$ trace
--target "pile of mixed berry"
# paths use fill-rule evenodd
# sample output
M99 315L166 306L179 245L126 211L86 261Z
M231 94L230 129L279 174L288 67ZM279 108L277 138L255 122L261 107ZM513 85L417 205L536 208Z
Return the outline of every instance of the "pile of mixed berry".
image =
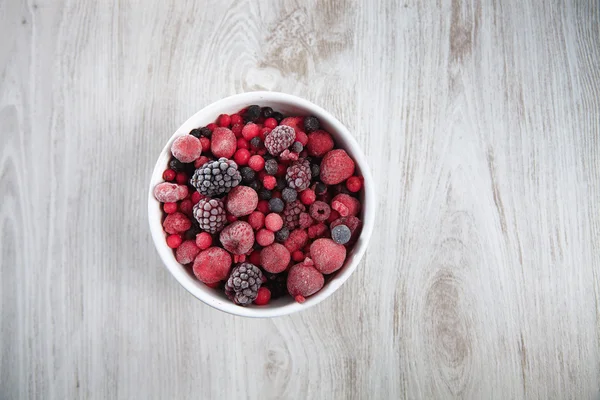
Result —
M323 287L326 277L342 267L348 250L359 237L361 225L359 215L361 204L358 198L364 180L355 174L355 163L345 150L337 148L331 135L321 127L318 118L295 116L287 117L269 107L253 105L232 115L221 114L215 122L176 138L171 147L172 158L163 174L164 181L154 188L154 197L163 204L164 216L163 225L168 246L174 249L177 261L192 268L194 275L203 283L213 288L222 288L230 299L238 305L265 305L272 299L288 294L300 303Z

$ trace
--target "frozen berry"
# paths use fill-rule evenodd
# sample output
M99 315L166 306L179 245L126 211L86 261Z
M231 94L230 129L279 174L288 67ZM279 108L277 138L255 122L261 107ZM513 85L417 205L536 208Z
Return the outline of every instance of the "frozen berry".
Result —
M197 247L202 250L204 250L208 248L212 245L212 237L209 233L205 232L200 232L202 233L197 234L195 242Z
M308 239L308 235L306 231L301 229L297 229L290 232L289 237L285 240L284 245L287 249L291 252L302 249L307 243Z
M363 183L363 182L362 178L355 176L351 176L353 177L348 178L346 182L346 186L349 191L355 193L360 191L362 187Z
M310 255L314 263L315 268L324 274L329 274L338 270L343 264L346 257L346 248L342 245L337 243L330 239L322 238L314 241L310 247Z
M270 199L272 196L271 191L268 190L264 188L258 191L258 196L260 199L261 200L270 200Z
M177 211L178 207L177 203L173 202L168 202L163 204L163 209L165 213L170 214L171 214Z
M314 220L312 219L308 213L304 212L300 214L299 219L299 226L301 229L305 229L311 226L314 222Z
M228 212L237 217L248 215L257 208L258 200L258 195L254 190L246 186L238 185L229 192L227 199L226 208Z
M229 299L233 301L236 304L242 306L247 306L256 299L264 278L261 270L255 265L244 262L243 261L241 264L233 268L229 277L225 285L225 293Z
M224 248L228 251L234 254L244 254L251 250L254 243L254 233L252 227L247 222L241 221L235 221L230 225L226 226L220 234L220 240Z
M205 198L205 196L196 191L194 191L191 196L190 198L192 202L194 205L198 203L201 199Z
M269 202L266 200L260 200L258 203L257 210L261 212L266 215L267 214L269 213Z
M305 132L310 133L320 129L320 125L319 121L316 117L310 116L309 117L305 117L303 126Z
M279 123L284 119L284 115L279 112L275 112L270 116L273 118Z
M297 131L296 134L295 141L298 142L304 147L307 145L308 141L308 136L305 132L301 131Z
M273 129L278 125L277 121L273 118L268 118L264 121L264 125L266 128Z
M295 138L295 131L290 126L280 125L275 128L266 136L265 141L265 146L269 152L271 154L275 156L279 155L293 143Z
M333 241L339 244L345 244L349 242L351 237L351 232L349 228L345 225L341 224L343 225L338 225L331 229L331 237Z
M299 250L297 250L293 252L291 256L292 256L293 261L298 262L302 261L305 257L303 252Z
M288 239L290 232L288 228L286 227L284 227L275 233L275 239L279 242L283 242L287 239Z
M172 214L168 214L163 223L163 227L165 231L170 234L182 233L189 229L192 225L190 219L186 217L182 212L176 212Z
M243 138L238 138L236 144L237 142L237 149L244 149L248 150L250 147L249 142Z
M185 198L186 198L189 192L187 186L172 183L164 182L159 184L155 187L153 192L155 197L158 201L163 203L170 202L176 202Z
M268 304L271 298L271 292L268 288L264 287L260 287L258 290L256 299L254 300L254 304L259 305L259 306Z
M208 284L218 282L224 280L228 277L232 261L231 255L224 249L217 247L212 247L200 252L194 260L193 269L194 274L200 281Z
M264 144L260 137L256 137L250 140L250 146L254 148L255 149L260 149L264 148Z
M299 215L307 209L300 201L296 200L287 204L284 210L284 222L285 226L291 229L295 229L299 224Z
M251 156L251 154L247 149L241 148L235 152L233 159L239 165L247 165L248 162Z
M201 229L212 234L220 232L224 227L227 220L225 208L222 199L212 199L207 197L200 200L193 208L193 215Z
M302 191L306 189L310 185L311 177L310 165L309 161L305 159L301 159L292 163L292 164L287 170L286 175L286 179L289 187L298 191Z
M184 172L178 172L175 179L178 184L183 185L187 183L188 177L186 173Z
M166 239L167 246L173 249L177 248L181 245L182 241L182 237L178 234L170 234Z
M291 152L289 149L285 149L279 156L280 160L283 161L296 161L300 158L299 157L298 153Z
M327 193L327 186L324 184L320 182L315 185L315 189L314 190L316 195L321 196Z
M261 114L263 118L267 119L271 117L274 112L274 110L270 107L263 107L261 110Z
M277 172L278 168L278 164L276 160L274 159L270 159L265 162L265 166L264 168L266 172L270 175L275 175Z
M264 225L265 219L265 215L261 212L259 211L255 211L250 214L248 218L248 222L254 230L258 230L261 229Z
M266 189L271 190L275 189L276 185L276 179L274 176L268 175L263 178L263 187Z
M227 127L230 125L231 121L231 117L227 114L222 114L218 117L217 124L221 127Z
M202 151L202 147L201 143L199 139L193 136L189 135L183 135L176 138L171 147L171 152L176 159L183 163L188 163L192 162L200 156Z
M350 230L351 234L351 238L347 244L352 244L358 237L362 223L361 223L360 219L354 216L349 216L345 217L338 218L330 223L330 228L333 229L339 225L343 225L347 226Z
M295 141L290 148L291 151L295 153L299 153L303 150L303 146L300 142L296 141Z
M231 127L231 129L238 141L241 139L247 142L242 136L242 130L244 126L245 125L239 124L233 124Z
M331 210L330 206L326 203L321 201L316 201L309 207L309 213L311 217L317 221L321 222L326 220L330 217Z
M265 217L265 221L264 222L267 229L273 232L276 232L280 230L283 226L283 220L280 215L279 215L275 213L270 213Z
M211 143L211 151L215 157L222 158L220 157L228 158L232 157L236 150L236 138L234 134L230 129L222 127L218 127L213 131Z
M169 163L169 168L177 172L183 171L185 168L185 164L175 158L172 158Z
M357 199L349 195L341 193L337 195L332 199L331 206L332 209L337 211L343 218L350 215L355 216L359 213L361 204Z
M306 300L305 298L319 291L324 286L324 277L314 266L309 263L299 263L293 266L292 266L289 272L287 282L287 288L289 293L297 302L302 303Z
M273 198L269 200L269 210L276 213L281 213L284 209L284 201L279 198Z
M176 260L181 264L188 264L194 261L195 258L200 251L194 240L186 240L178 247L175 253Z
M231 124L243 124L243 119L241 115L237 114L233 114L232 116L231 114Z
M179 206L179 210L184 214L190 217L192 216L193 212L193 206L194 206L191 200L192 199L185 199L180 202Z
M261 114L261 110L260 106L256 105L250 105L246 110L243 115L245 121L248 122L255 122L259 118Z
M285 187L282 191L282 199L287 203L289 203L295 201L297 197L297 193L294 189Z
M313 180L317 178L320 174L320 168L318 164L311 164L310 167L311 173L311 177Z
M333 149L334 145L333 139L330 134L321 130L313 132L308 135L308 142L306 146L309 155L317 157L323 157L327 153Z
M313 239L323 237L327 231L327 227L323 222L316 224L309 227L307 231L308 233L309 238Z
M328 185L334 185L342 182L353 175L355 168L355 163L345 151L341 149L337 149L331 151L326 154L321 163L321 170L320 177L322 182Z
M199 158L194 161L194 166L195 168L199 168L203 166L210 161L207 156L200 156Z
M192 129L189 133L191 135L199 139L202 135L202 133L201 129L197 128L196 129Z
M249 141L258 136L259 136L260 129L259 126L253 123L248 123L248 124L244 126L241 132L243 138Z
M300 193L300 201L307 206L313 204L316 199L316 195L314 191L310 189L306 189Z
M176 178L176 174L177 174L174 170L170 169L168 169L163 172L163 179L166 181L172 181ZM277 163L274 164L277 165Z
M255 180L256 176L256 172L252 169L249 167L242 167L240 171L242 179L243 182L247 184Z
M267 229L260 229L256 234L256 242L260 245L264 247L269 245L273 243L274 241L274 233L270 231Z
M303 119L305 118L298 116L294 116L296 117L288 117L282 120L280 124L281 125L285 126L289 126L293 128L295 132L304 130L303 129Z
M252 169L257 172L262 170L264 168L265 162L262 156L258 155L254 155L252 156L251 156L248 162L248 166Z

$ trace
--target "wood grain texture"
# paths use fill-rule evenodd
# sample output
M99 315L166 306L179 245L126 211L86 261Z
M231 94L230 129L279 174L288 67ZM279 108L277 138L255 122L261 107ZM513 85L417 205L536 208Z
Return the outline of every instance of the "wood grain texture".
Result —
M600 7L597 1L475 0L334 1L183 1L0 0L0 196L0 399L156 398L367 399L600 399ZM179 124L201 107L230 94L262 89L298 94L328 109L349 127L367 154L380 194L378 222L369 250L356 273L333 297L304 313L270 320L251 320L226 315L195 300L168 275L153 247L146 223L146 186L158 152Z

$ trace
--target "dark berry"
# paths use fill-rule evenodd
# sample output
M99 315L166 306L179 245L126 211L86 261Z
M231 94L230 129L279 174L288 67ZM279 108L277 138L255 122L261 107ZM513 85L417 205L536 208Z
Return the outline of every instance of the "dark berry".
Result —
M201 230L197 224L197 221L194 219L192 222L192 227L188 230L185 233L185 239L188 240L195 240L197 233L198 235L201 231Z
M247 184L255 180L256 176L256 172L249 167L243 167L241 170L242 181Z
M317 183L314 190L316 195L320 196L325 194L327 191L327 186L324 184L320 182L318 183Z
M271 198L269 201L269 209L270 211L278 213L283 212L284 208L284 202L279 198Z
M254 122L259 118L261 113L261 109L260 106L256 105L252 105L247 108L247 109L243 116L245 121L248 122Z
M185 164L181 162L175 158L173 158L169 163L169 168L177 172L183 172L186 168L185 169Z
M304 118L304 130L306 133L310 133L314 131L319 130L320 126L319 120L315 117L311 116Z
M282 242L286 240L289 237L290 231L287 227L283 227L283 228L276 232L275 234L275 238L278 242Z
M277 173L278 165L277 161L274 159L269 159L265 161L265 166L264 168L268 175L274 175Z
M258 137L255 137L250 140L250 145L255 148L258 149L260 149L264 147L263 141Z
M211 138L212 134L212 131L206 127L204 127L200 129L201 136L208 137L206 138Z
M201 131L200 129L193 129L188 133L191 135L199 139L202 136Z
M247 186L258 192L261 188L261 183L256 180L255 180L248 183Z
M278 177L276 182L276 189L280 191L281 191L286 188L287 184L286 180L282 177Z
M267 200L271 199L272 195L271 191L263 188L258 191L258 196L260 200Z
M270 117L275 119L277 121L278 125L284 118L283 114L282 114L279 112L274 112Z
M297 197L297 191L291 188L287 187L282 190L282 197L285 202L288 203L295 201Z
M345 244L350 241L351 235L351 230L345 225L336 225L331 231L331 236L333 240L334 241L339 244Z
M228 193L233 188L239 184L242 178L237 165L233 160L229 160L225 158L221 158L218 160L210 162L195 170L190 182L201 194L209 197L213 197Z
M256 250L261 250L262 248L262 247L259 243L255 241L253 244L253 249Z
M265 287L268 287L271 293L271 299L276 299L288 295L287 286L287 274L283 273L278 274L272 274L268 277L268 281L265 283Z
M266 119L272 117L272 116L274 112L272 108L270 107L263 107L261 113L262 111L262 117Z
M313 180L315 179L319 176L320 172L320 166L317 164L311 164L310 167L311 172L311 176Z
M293 143L291 147L291 151L295 153L300 153L303 149L303 145L299 142L297 141Z

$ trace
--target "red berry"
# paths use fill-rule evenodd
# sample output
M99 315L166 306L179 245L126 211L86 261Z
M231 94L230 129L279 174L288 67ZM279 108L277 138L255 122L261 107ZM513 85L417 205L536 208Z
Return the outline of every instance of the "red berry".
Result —
M260 264L255 264L262 266L267 272L274 273L279 273L284 271L287 267L290 261L291 256L289 251L282 244L278 243L273 243L261 250L260 255Z
M193 240L186 240L177 248L175 256L177 261L181 264L187 264L192 263L200 251L200 250L197 246Z
M306 189L300 193L300 200L303 204L308 205L310 205L315 202L316 198L316 195L314 191L310 189Z
M297 141L301 143L305 147L308 142L308 137L306 133L302 131L298 131L297 133L296 131L296 136L295 141Z
M237 124L243 124L243 118L241 115L237 114L233 114L232 116L231 114L231 123L232 125Z
M280 198L282 197L281 192L277 191L273 191L272 194L272 198Z
M184 185L180 185L173 183L166 182L162 182L157 185L154 189L153 193L155 197L158 201L163 203L170 202L175 202L183 199L187 197L189 192L188 187Z
M262 228L264 226L265 220L265 216L262 212L258 211L254 211L249 215L248 220L248 222L254 230L258 230Z
M194 166L196 169L200 167L210 161L207 156L200 156L199 158L195 160L194 165Z
M191 200L194 205L198 203L204 196L198 192L196 191L194 191L191 196Z
M340 217L340 214L335 210L331 210L329 217L327 219L327 223L331 223L336 220Z
M226 207L227 211L231 214L237 217L245 216L251 214L256 209L258 202L258 196L255 190L247 186L239 185L234 188L229 192Z
M241 137L237 139L237 148L240 149L248 149L250 148L249 143L248 141Z
M247 165L248 162L251 156L250 152L247 149L243 148L239 148L234 155L234 160L238 165L242 166Z
M257 172L262 170L264 168L265 162L262 156L256 155L252 156L251 156L248 162L248 166L252 169Z
M304 253L302 252L303 251L297 250L292 253L292 258L295 262L299 262L303 260L304 258Z
M166 233L171 234L176 234L184 232L191 228L192 224L189 218L180 212L174 212L176 213L168 214L163 222L163 227Z
M346 248L341 244L339 244L328 238L322 238L314 241L310 247L310 256L314 263L314 267L322 273L325 274L329 274L334 272L341 268L346 257Z
M261 252L257 250L255 250L250 254L249 259L250 263L251 263L258 266L261 265Z
M179 205L179 210L183 213L188 216L191 216L193 211L193 204L191 199L184 199Z
M209 284L221 281L227 278L231 269L232 257L226 250L218 247L211 247L198 254L194 261L193 268L194 275L202 282Z
M205 137L201 137L200 140L202 147L202 151L205 152L209 151L211 146L211 140Z
M163 179L166 181L173 181L176 177L177 173L173 170L172 169L168 169L163 172Z
M249 141L255 137L259 136L260 132L260 128L256 124L252 123L247 123L243 128L241 133L244 138Z
M258 202L257 209L257 210L261 212L266 215L267 214L269 213L269 202L266 200L261 200Z
M173 202L168 202L163 204L163 209L165 213L170 214L171 214L177 211L178 207L177 203Z
M281 216L279 214L275 213L270 213L265 217L265 221L264 222L267 229L273 232L276 232L283 228L283 220Z
M243 128L243 124L234 124L231 128L232 131L236 137L236 138L240 138L242 137L241 133Z
M271 231L267 229L260 229L256 234L256 242L260 245L264 247L268 246L274 242L274 233Z
M351 157L342 149L330 150L325 156L324 156L320 166L320 178L323 183L327 185L335 185L344 181L353 175L355 168L355 164ZM318 131L311 134L312 135L318 132Z
M208 248L212 245L212 237L209 233L205 232L200 232L202 233L197 234L195 244L196 242L196 246L202 250L204 250Z
M182 185L187 183L188 178L187 174L183 172L179 172L176 176L176 181L178 184L182 184Z
M264 170L262 170L258 172L258 179L261 181L263 181L266 176L268 175L266 171Z
M182 242L182 238L180 235L176 234L170 234L166 239L167 244L169 248L175 249L180 246Z
M226 217L227 221L231 223L237 221L237 217L233 215L228 213Z
M254 232L251 226L245 221L235 221L235 222L225 227L221 232L219 238L221 243L225 249L231 253L238 255L245 254L251 250L255 240Z
M276 119L272 118L267 118L264 122L264 126L267 128L271 129L275 128L278 124Z
M199 139L191 135L183 135L176 138L171 147L171 152L175 158L183 163L188 163L192 162L200 156L202 151L201 143Z
M287 170L287 168L285 164L279 163L277 169L276 176L278 176L280 177L285 175Z
M276 183L276 178L273 176L268 175L263 178L263 185L265 189L272 190L276 187L277 181Z
M231 117L227 114L222 114L218 117L218 121L217 122L220 127L227 127L230 125L231 121Z
M221 127L216 128L212 135L210 142L210 149L214 156L220 158L220 157L231 158L235 152L236 148L236 138L232 131L227 128Z
M268 133L270 133L272 129L267 127L263 128L260 131L259 137L264 141Z
M214 289L219 287L220 285L220 281L216 281L218 282L209 283L205 283L205 285L209 287Z
M257 305L265 305L269 303L271 297L271 293L269 289L265 287L260 287L257 293L257 296L254 302Z
M346 186L349 191L354 193L360 191L362 187L362 179L356 176L351 176L346 182Z
M215 123L211 123L206 126L209 130L213 131L217 128L217 124Z
M334 142L332 136L327 132L322 130L318 130L309 134L307 143L306 147L308 152L311 156L322 157L331 150L332 150L334 146Z

